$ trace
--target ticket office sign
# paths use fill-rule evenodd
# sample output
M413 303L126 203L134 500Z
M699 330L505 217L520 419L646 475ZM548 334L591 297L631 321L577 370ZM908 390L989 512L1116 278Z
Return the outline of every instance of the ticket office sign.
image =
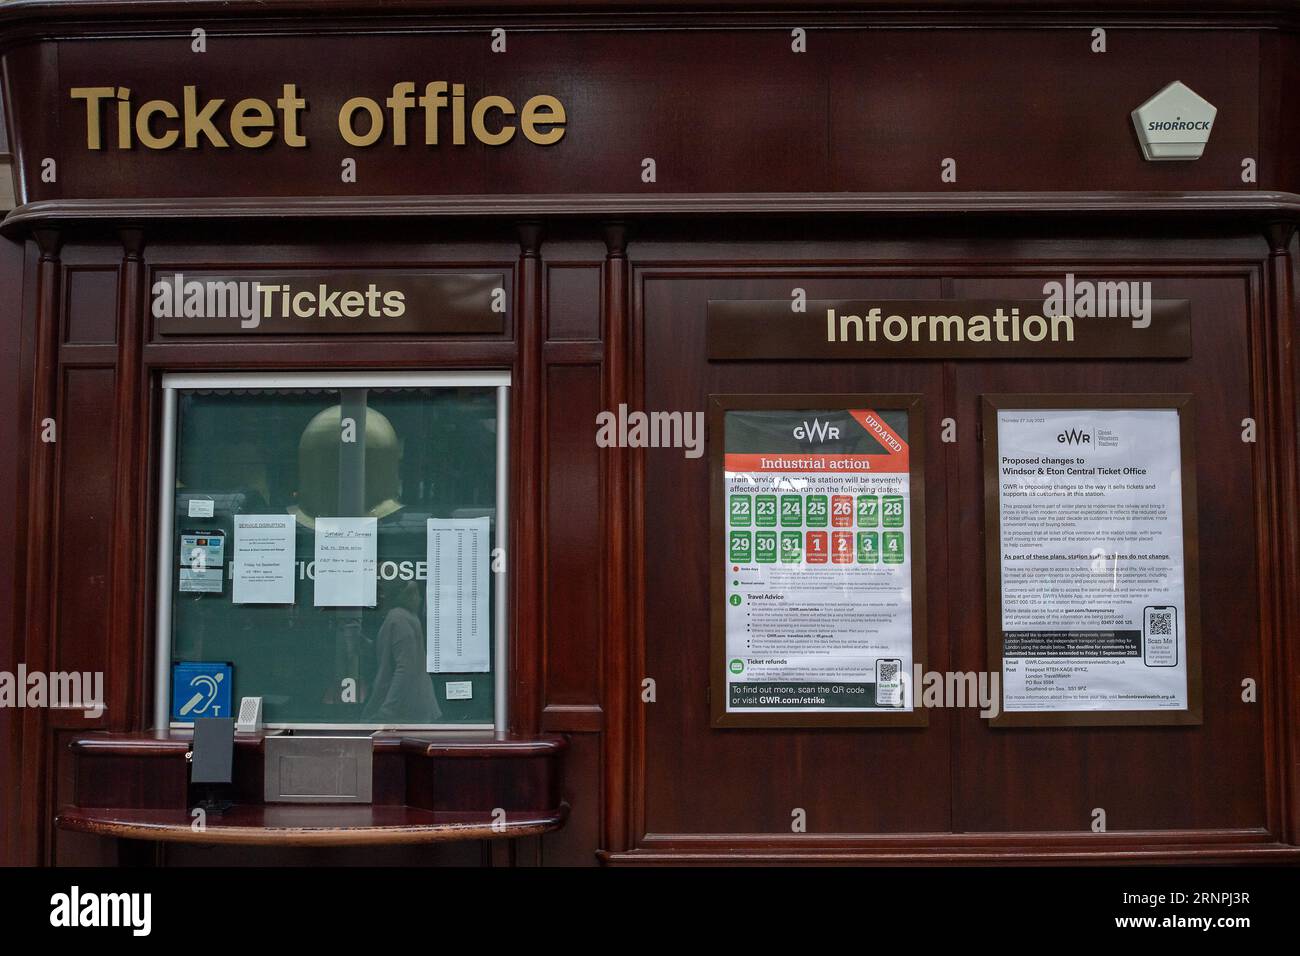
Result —
M914 395L732 395L711 397L712 529L711 539L713 652L710 694L714 727L924 725L927 717L913 700L913 663L923 661L924 613L924 515L922 495L921 398Z
M1196 572L1196 517L1190 395L1003 395L985 397L984 412L989 668L1000 676L1002 701L994 726L1157 724L1193 724L1201 722L1199 612Z

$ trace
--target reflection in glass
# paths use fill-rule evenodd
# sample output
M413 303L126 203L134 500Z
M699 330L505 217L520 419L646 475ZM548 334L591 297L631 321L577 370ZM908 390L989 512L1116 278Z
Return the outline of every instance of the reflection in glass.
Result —
M179 392L174 537L194 530L226 533L226 582L220 593L181 592L173 581L173 659L234 663L234 697L263 696L267 723L390 724L491 723L493 692L491 673L429 675L426 668L427 611L425 597L427 519L496 517L496 394L492 386L388 388L198 389ZM230 581L235 514L293 514L297 528L294 604L232 604ZM316 607L313 575L316 519L323 517L369 517L377 520L377 602L375 607ZM446 700L447 681L470 682L470 698Z

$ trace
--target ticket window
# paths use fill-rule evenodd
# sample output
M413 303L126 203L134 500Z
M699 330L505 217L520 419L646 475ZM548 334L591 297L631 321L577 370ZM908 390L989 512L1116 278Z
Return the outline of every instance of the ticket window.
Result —
M266 727L455 729L504 729L506 461L509 375L494 371L411 374L182 374L165 376L159 519L157 726L189 726L197 716L228 716L244 697L261 697Z

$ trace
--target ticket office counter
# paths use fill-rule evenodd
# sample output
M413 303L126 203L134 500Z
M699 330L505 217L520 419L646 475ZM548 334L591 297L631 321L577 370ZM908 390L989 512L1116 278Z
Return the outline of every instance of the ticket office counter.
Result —
M188 6L165 1L145 7L17 2L0 9L8 118L20 185L0 254L13 461L0 462L0 566L15 584L5 668L104 674L104 708L2 708L6 859L24 863L381 861L595 863L1293 860L1300 840L1297 575L1296 308L1300 152L1283 104L1300 58L1293 4L1239 14L1212 2L1110 28L1106 54L1076 13L1020 9L810 14L803 51L784 12L628 19L615 10L508 23L508 55L476 19L357 2L355 14L302 19L292 5L222 3L198 55ZM902 525L852 531L855 568L893 540L912 558L907 649L912 663L940 673L998 671L994 602L1001 599L988 412L1044 398L1176 404L1196 454L1179 462L1186 582L1184 680L1170 721L990 722L973 707L913 707L887 717L729 713L733 665L716 641L774 536L751 523L731 559L714 468L728 442L712 424L685 447L597 441L601 413L753 410L871 412L910 447ZM1036 300L1064 281L1150 283L1153 298L1182 303L1183 342L1045 355L1021 340L981 354L891 353L748 334L710 338L719 305L755 330L799 301L864 319L884 303L925 302L951 316ZM468 83L471 101L502 90L513 105L550 94L570 108L565 135L550 142L452 143L452 108L437 107L439 146L412 106L404 144L392 126L405 78ZM138 130L145 103L182 103L185 84L227 101L284 99L273 144L161 146L165 108ZM189 716L261 696L265 729L234 740L232 807L194 829ZM1148 162L1128 112L1179 78L1218 109L1213 133L1196 161ZM370 775L279 774L307 803L267 802L269 741L331 734L369 740ZM359 97L373 100L386 125L375 143L345 142L334 117ZM892 653L869 682L877 711L905 661ZM101 98L100 148L89 143L85 89ZM800 503L800 558L820 537ZM199 282L203 315L187 314L187 282ZM311 101L299 127L286 122L295 97ZM390 291L412 307L392 316Z
M61 335L127 337L124 343L59 345L64 449L55 488L86 480L85 494L61 493L55 561L68 534L130 557L117 571L133 582L111 605L164 642L128 645L134 676L107 645L70 643L100 615L74 592L57 598L61 653L99 654L110 674L107 717L58 713L51 734L57 806L50 834L56 861L138 859L141 846L168 862L317 859L478 860L482 838L490 859L577 863L671 861L701 845L711 859L762 860L790 849L774 820L792 800L829 829L797 848L811 859L890 859L897 839L928 858L980 859L1011 846L1025 860L1152 854L1161 859L1287 857L1269 729L1273 711L1242 699L1242 678L1270 674L1285 641L1270 622L1278 604L1273 465L1243 435L1243 420L1275 407L1259 363L1275 349L1269 299L1293 268L1274 231L1221 221L1146 224L1120 241L1062 216L1046 231L983 213L980 227L890 219L888 242L828 217L818 242L789 243L798 221L648 220L615 227L590 224L456 225L481 241L386 246L355 237L377 225L317 226L311 242L174 241L164 227L142 248L83 238L58 247ZM909 396L915 407L912 509L924 506L913 644L916 662L938 672L988 669L986 406L989 396L1190 396L1196 454L1184 464L1199 542L1186 556L1201 642L1178 722L997 728L973 708L927 708L918 726L720 728L712 719L709 457L681 448L601 449L592 436L613 389L630 408L704 410L716 396ZM1036 358L789 359L722 354L709 340L711 304L785 301L799 287L811 302L942 301L958 314L975 302L1032 300L1065 272L1082 281L1150 277L1160 298L1186 302L1191 351L1186 357ZM165 317L145 316L136 340L124 315L104 318L101 273L120 274L141 311L159 275L310 270L313 276L387 275L414 263L498 277L514 291L498 332L480 336L168 335ZM185 694L175 694L175 664L230 662L235 697L262 696L267 731L235 740L236 806L193 832ZM370 804L266 804L266 733L373 735L374 789ZM514 541L504 572L487 569L488 667L430 661L439 620L426 566L449 531L482 549ZM613 678L640 700L640 673L653 674L657 700L628 714L638 790L629 798L648 835L624 851L609 851L598 761ZM374 540L374 591L329 607L318 519L349 519ZM230 566L249 549L234 540L270 517L294 561L290 582ZM98 412L107 406L133 418L126 447ZM339 439L346 421L365 422L363 459ZM225 539L204 565L191 561L196 538ZM93 479L125 467L140 478L134 487ZM772 771L796 761L813 769L788 781ZM124 509L139 517L127 525L90 519ZM632 621L611 626L612 605L638 609ZM1093 808L1105 808L1112 829L1091 830ZM65 588L100 586L63 570ZM635 371L630 381L610 382L622 360ZM604 670L599 655L622 655L617 673ZM490 829L499 806L515 830ZM356 672L356 695L332 693ZM907 767L880 782L881 763Z
M89 228L61 237L58 248L61 449L59 483L87 482L61 520L91 547L130 552L110 561L120 588L101 593L101 579L65 575L56 602L57 655L91 655L106 674L104 714L56 711L49 729L57 780L51 846L56 861L277 859L264 848L413 862L537 860L539 835L561 830L570 809L560 786L566 739L539 727L519 689L519 584L525 530L535 518L528 478L538 429L522 399L517 316L537 317L521 282L536 282L535 226L506 229L507 241L411 242L380 226L314 227L312 240L292 228L256 244L218 227L208 242L172 241L167 229ZM218 794L227 806L194 827L194 811L208 794L191 781L195 719L235 716L244 698L261 698L261 727L235 733L232 783ZM418 325L332 335L329 314L312 313L317 297L384 319L384 295ZM275 752L300 740L368 738L371 754L312 764L309 754ZM273 278L297 297L285 311L267 302L242 313L238 295ZM128 650L107 642L102 600L134 624ZM493 235L502 231L460 224L456 235ZM114 480L124 466L138 484ZM183 325L187 291L194 323Z

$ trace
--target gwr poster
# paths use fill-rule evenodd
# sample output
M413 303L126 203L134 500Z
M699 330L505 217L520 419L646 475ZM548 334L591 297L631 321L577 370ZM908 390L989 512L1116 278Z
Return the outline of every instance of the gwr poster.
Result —
M1184 712L1189 710L1189 627L1193 625L1186 568L1185 489L1182 407L1031 407L996 408L997 566L1000 603L996 640L1000 641L1003 710L1006 714Z
M852 407L734 408L723 413L722 487L725 534L715 558L722 566L725 632L723 715L911 714L913 710L913 567L921 544L915 534L910 409L863 403Z

